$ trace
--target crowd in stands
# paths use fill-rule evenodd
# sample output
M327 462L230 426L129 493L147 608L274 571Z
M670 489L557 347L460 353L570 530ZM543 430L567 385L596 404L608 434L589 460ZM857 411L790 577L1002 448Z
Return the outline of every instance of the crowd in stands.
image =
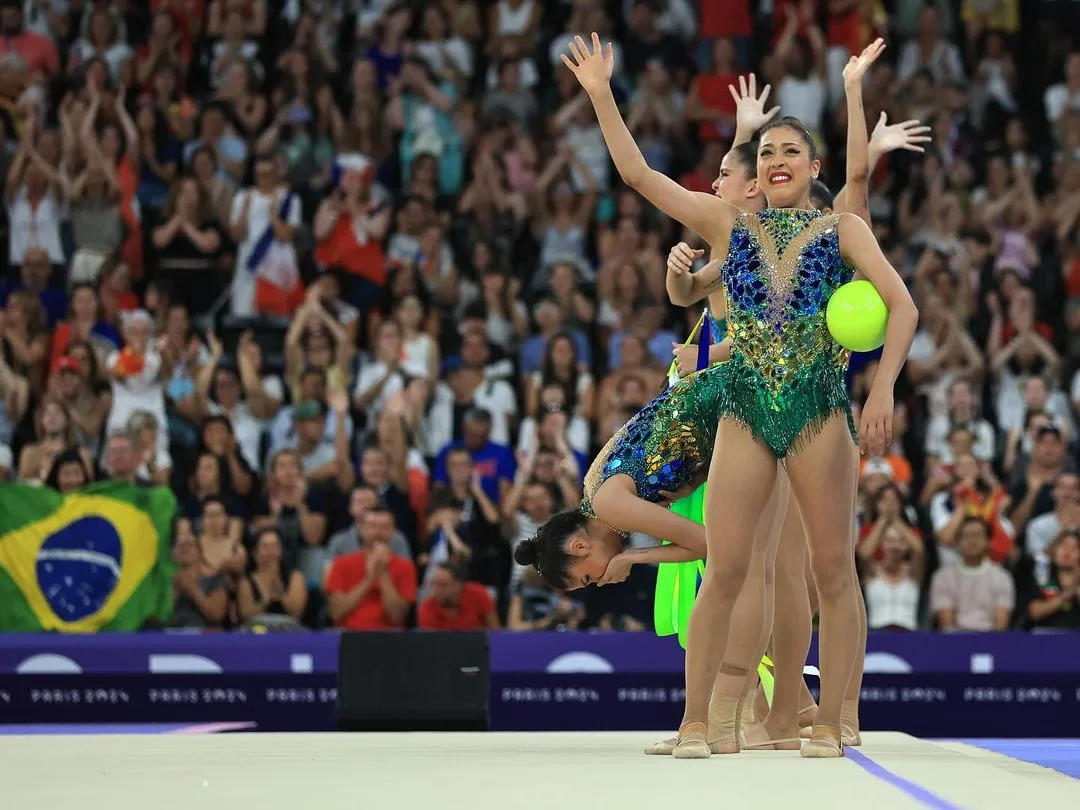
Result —
M557 594L511 560L512 548L557 511L576 508L590 459L613 432L665 386L673 351L700 314L671 307L664 296L664 258L677 240L697 241L619 184L590 105L558 58L571 36L596 31L615 42L617 96L648 162L693 189L709 193L735 129L731 84L750 71L815 134L833 192L844 183L843 64L879 34L889 46L866 80L867 123L919 119L933 128L926 153L891 153L872 174L870 206L878 239L911 288L923 316L896 399L896 442L885 458L863 459L857 552L872 629L1080 628L1080 480L1076 473L1080 374L1080 4L1069 0L432 0L0 0L0 171L5 179L7 246L0 299L0 476L71 492L98 478L171 486L178 496L174 627L232 628L254 623L358 628L650 629L655 571L637 568L622 586ZM876 368L873 355L853 360L850 389L857 414Z

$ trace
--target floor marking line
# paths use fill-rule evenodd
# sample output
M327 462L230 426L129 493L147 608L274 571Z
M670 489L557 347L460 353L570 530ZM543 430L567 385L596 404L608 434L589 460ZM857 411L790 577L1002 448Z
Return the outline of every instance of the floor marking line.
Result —
M950 803L925 788L890 771L855 749L846 746L844 750L845 755L870 774L898 789L923 805L934 810L962 810L961 806Z

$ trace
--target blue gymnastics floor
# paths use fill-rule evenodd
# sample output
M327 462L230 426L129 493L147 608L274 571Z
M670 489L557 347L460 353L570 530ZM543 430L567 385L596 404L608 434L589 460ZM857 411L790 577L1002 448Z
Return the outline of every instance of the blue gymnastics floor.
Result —
M1076 739L966 739L955 741L993 751L1019 760L1049 768L1076 779L1080 779L1080 740Z

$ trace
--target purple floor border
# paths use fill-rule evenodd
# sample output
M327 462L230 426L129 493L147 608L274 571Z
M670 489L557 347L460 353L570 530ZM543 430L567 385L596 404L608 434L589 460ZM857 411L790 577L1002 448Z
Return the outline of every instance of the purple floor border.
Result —
M103 725L73 724L0 725L0 736L25 735L130 735L163 734L180 734L191 735L217 733L233 731L256 730L256 723L228 723L198 724L107 724Z

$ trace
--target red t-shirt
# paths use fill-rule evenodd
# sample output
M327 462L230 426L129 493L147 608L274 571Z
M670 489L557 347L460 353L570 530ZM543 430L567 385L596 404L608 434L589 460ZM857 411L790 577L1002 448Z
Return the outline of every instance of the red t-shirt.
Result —
M384 613L379 584L377 580L348 616L336 624L340 627L355 630L374 630L401 629L405 623L391 624ZM327 594L348 592L361 583L366 575L366 553L362 551L342 556L334 560L327 575L325 586ZM393 555L388 564L388 573L391 581L398 594L409 602L414 603L417 596L416 570L412 561Z
M706 107L717 112L726 114L734 120L736 113L736 105L728 86L737 85L737 76L730 74L702 74L697 77L696 82L697 96ZM699 139L704 140L719 140L726 137L720 130L715 121L706 120L699 123Z
M773 24L773 46L779 41L786 27L788 18L788 8L794 8L797 12L802 4L801 0L775 0L772 18ZM796 37L800 39L806 39L808 35L808 24L800 17L797 29ZM816 8L813 16L816 18L817 14Z
M749 0L700 0L700 38L707 40L729 37L750 37L753 32L753 24Z
M859 10L854 7L839 13L830 12L826 29L826 44L830 47L844 47L850 55L858 55L872 40L876 35L880 33L875 21L867 22L863 20ZM876 21L879 10L875 1L873 14Z
M55 45L50 38L38 34L32 31L25 31L13 37L0 38L0 55L14 50L26 63L27 70L31 78L43 73L52 74L59 72L60 64L58 52Z
M339 268L363 278L375 285L381 287L385 285L387 278L386 258L380 241L375 239L367 239L361 245L354 228L352 215L343 210L329 234L317 245L314 254L315 261L325 270L335 269Z
M482 629L487 626L487 617L495 611L494 601L485 587L479 583L469 581L463 585L457 610L447 609L433 597L427 598L420 607L418 619L418 626L425 629L440 630L473 630Z
M679 178L679 184L691 191L708 194L712 193L712 184L717 177L706 177L700 169L697 169L684 175Z
M1034 325L1034 330L1045 340L1052 343L1054 339L1054 335L1052 327L1045 322L1037 321ZM1006 321L1002 328L1002 344L1006 345L1019 334L1017 329L1010 321Z

